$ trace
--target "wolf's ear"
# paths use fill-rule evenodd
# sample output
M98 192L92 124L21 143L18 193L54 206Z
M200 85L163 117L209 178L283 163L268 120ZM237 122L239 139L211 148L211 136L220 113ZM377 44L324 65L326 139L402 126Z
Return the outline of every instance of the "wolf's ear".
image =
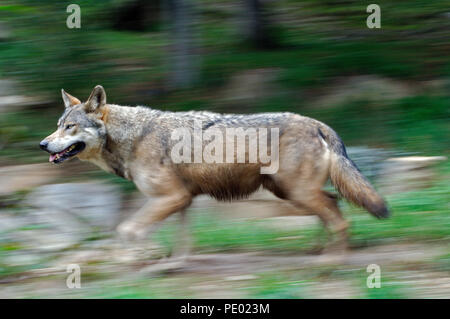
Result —
M101 107L106 104L106 94L104 89L101 85L97 85L93 90L90 95L86 103L85 104L85 108L86 112L93 112L100 108Z
M81 101L75 97L65 92L63 88L61 91L64 104L66 108L69 107L76 105L81 104Z

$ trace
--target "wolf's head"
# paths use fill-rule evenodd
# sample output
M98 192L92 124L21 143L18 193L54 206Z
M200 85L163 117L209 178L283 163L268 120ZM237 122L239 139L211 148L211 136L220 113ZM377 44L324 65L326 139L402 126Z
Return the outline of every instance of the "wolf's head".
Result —
M57 130L40 142L40 148L50 153L49 161L53 163L60 163L68 159L78 156L81 158L89 158L90 154L100 151L104 144L106 139L106 130L103 118L106 112L105 108L106 102L106 94L103 87L98 84L93 90L87 101L84 103L62 90L62 96L65 106L65 111L58 121L57 126Z

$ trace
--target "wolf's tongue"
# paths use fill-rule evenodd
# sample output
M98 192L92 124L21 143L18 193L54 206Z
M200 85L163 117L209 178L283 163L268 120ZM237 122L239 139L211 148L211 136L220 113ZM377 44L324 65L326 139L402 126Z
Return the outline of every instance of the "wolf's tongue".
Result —
M58 153L51 155L50 154L49 161L49 162L53 162L57 157L57 156L61 156L65 153L67 149L64 150Z

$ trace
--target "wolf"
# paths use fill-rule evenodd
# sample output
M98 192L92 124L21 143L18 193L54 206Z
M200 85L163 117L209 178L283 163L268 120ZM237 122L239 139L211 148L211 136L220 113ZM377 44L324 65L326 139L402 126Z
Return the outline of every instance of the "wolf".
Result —
M262 187L293 206L301 214L317 215L333 239L330 244L343 248L347 247L349 223L344 219L338 205L337 196L322 189L328 178L345 199L364 208L377 218L387 218L390 213L384 200L375 190L347 154L344 144L336 132L320 121L293 113L263 113L246 115L224 114L203 111L175 112L163 111L146 107L121 106L107 103L104 87L97 85L85 103L62 90L65 109L57 124L57 130L40 142L40 148L50 153L49 162L57 164L76 157L95 164L106 171L132 181L141 192L152 198L130 218L119 224L117 230L121 237L127 240L147 238L150 229L169 216L178 212L184 224L186 211L196 195L206 194L223 201L245 198ZM278 129L277 153L278 170L271 174L261 174L262 162L207 163L203 162L181 163L173 161L172 151L178 141L173 139L172 131L182 128L193 134L196 120L202 122L201 131L213 128L220 130L231 128L257 128Z

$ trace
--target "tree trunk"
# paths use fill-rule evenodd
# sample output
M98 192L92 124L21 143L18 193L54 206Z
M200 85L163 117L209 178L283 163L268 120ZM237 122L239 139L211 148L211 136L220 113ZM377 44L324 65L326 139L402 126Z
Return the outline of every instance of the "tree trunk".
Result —
M185 89L190 87L198 80L198 57L195 53L194 36L194 25L193 27L194 18L192 0L166 0L166 6L167 16L170 22L170 34L172 41L169 57L170 68L168 84L169 89Z
M267 49L274 48L276 45L270 34L270 20L266 8L264 4L264 0L244 0L244 35L247 41L253 46L259 49Z

